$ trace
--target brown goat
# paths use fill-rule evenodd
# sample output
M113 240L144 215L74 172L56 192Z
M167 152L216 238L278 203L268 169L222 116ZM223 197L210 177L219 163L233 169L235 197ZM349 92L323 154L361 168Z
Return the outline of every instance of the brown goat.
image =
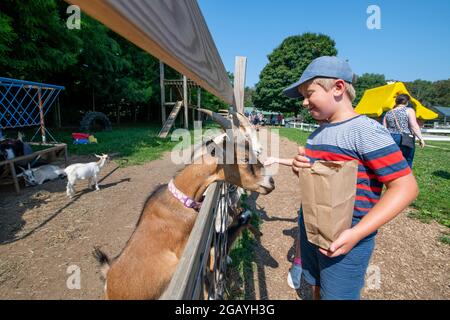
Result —
M187 241L198 214L196 210L184 206L164 185L160 187L147 199L135 230L125 247L118 257L111 262L105 254L96 248L94 253L102 266L102 272L106 279L105 290L107 299L158 299L163 293L167 287L182 255ZM226 141L226 136L223 145L225 151L227 143L232 143L235 148L233 163L220 163L218 153L212 154L204 151L202 164L190 164L175 176L173 182L176 188L195 201L201 201L203 194L208 186L215 181L225 181L252 191L268 195L274 188L274 182L271 176L264 175L264 167L259 161L255 164L247 163L252 151L250 142L246 140L244 148L238 147L236 141ZM213 117L221 117L214 113Z

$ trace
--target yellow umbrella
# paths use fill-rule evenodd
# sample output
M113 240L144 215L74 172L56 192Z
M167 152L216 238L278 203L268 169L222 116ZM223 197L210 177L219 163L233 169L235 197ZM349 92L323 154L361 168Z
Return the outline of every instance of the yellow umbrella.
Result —
M411 103L415 109L417 118L423 120L431 120L437 118L439 115L424 106L417 100L411 96L402 82L394 83L370 89L365 91L363 96L359 103L354 110L358 113L364 114L370 117L380 117L385 112L392 109L395 105L395 99L398 94L408 94L411 98Z

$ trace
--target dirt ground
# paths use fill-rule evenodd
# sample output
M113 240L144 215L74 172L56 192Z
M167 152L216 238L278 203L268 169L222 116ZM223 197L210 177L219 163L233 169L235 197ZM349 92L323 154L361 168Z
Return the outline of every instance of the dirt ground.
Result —
M118 254L131 234L147 196L159 183L167 183L180 167L171 163L170 154L166 153L163 158L143 165L119 169L114 162L109 163L101 173L100 191L95 192L88 190L83 182L76 185L77 194L72 201L65 196L65 180L49 182L41 186L23 189L18 197L11 188L0 188L0 299L101 299L103 286L97 265L91 254L93 246L99 246L112 256ZM435 223L425 224L409 218L404 213L380 231L367 282L373 285L364 289L363 299L450 299L450 246L440 243L437 239L444 227ZM251 299L294 299L309 298L309 290L305 283L298 292L287 287L286 278L293 252L294 236L297 232L296 211L299 202L295 190L296 180L289 168L281 167L275 178L276 190L267 196L261 196L256 199L256 206L263 219L262 230L263 234L256 249L255 272L246 275L245 284L246 296ZM280 139L280 149L282 158L292 156L296 150L295 144L285 139ZM80 288L69 289L71 282L78 269L80 276ZM72 157L69 162L85 162L93 159ZM374 281L378 275L381 282Z

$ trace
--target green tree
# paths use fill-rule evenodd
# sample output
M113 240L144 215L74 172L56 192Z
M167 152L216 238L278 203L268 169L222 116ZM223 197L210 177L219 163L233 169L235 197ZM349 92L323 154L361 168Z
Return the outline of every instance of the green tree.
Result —
M354 86L356 93L356 97L353 103L355 105L357 105L361 99L363 95L366 90L381 86L386 85L386 80L384 75L380 74L365 73L357 78L356 83L355 81Z
M100 23L84 14L81 17L81 30L69 30L66 25L68 3L61 1L49 0L27 1L17 1L5 0L0 3L0 75L9 77L63 85L67 89L61 93L62 119L76 124L85 112L93 108L94 100L96 110L112 115L116 113L118 105L123 111L120 115L127 116L137 118L136 112L143 112L152 113L155 120L159 117L159 77L158 61L148 54L114 33ZM148 118L139 116L142 120Z
M49 78L54 73L63 71L77 62L79 40L76 34L67 29L65 23L60 16L56 2L52 0L24 1L2 0L0 4L0 74L10 77L39 81L43 81Z
M440 80L433 83L436 93L436 99L434 102L435 105L447 106L450 107L450 79L446 79L448 80Z
M430 106L435 104L436 96L436 91L433 82L419 79L411 82L405 82L405 85L409 93L423 104L426 106Z
M414 81L406 83L405 84L410 94L426 106L433 106L437 105L446 106L450 106L450 79L437 81L433 82L419 79Z
M292 112L295 114L301 113L307 120L311 120L306 110L299 108L299 100L289 99L282 94L282 90L299 79L300 76L309 63L316 58L325 55L333 56L337 55L337 50L335 47L335 42L327 35L311 33L303 33L305 34L287 37L268 57L269 61L260 74L260 80L257 84L253 100L255 107L265 110L280 112Z
M244 107L253 107L253 101L255 92L255 88L251 87L246 87L244 93Z

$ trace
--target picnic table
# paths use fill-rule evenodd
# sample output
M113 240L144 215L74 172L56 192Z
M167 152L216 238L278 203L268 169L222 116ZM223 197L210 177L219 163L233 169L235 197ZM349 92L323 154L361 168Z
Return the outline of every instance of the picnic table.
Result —
M4 166L9 168L11 175L12 179L14 183L16 193L19 194L20 192L20 188L17 175L15 168L16 163L28 160L32 160L39 156L39 155L44 158L47 157L52 160L59 156L63 151L65 162L65 166L67 166L67 159L68 155L67 150L67 144L63 143L58 143L54 144L48 143L34 143L30 142L27 144L31 145L48 146L50 147L48 148L30 153L32 154L17 157L8 160L0 161L0 167Z

